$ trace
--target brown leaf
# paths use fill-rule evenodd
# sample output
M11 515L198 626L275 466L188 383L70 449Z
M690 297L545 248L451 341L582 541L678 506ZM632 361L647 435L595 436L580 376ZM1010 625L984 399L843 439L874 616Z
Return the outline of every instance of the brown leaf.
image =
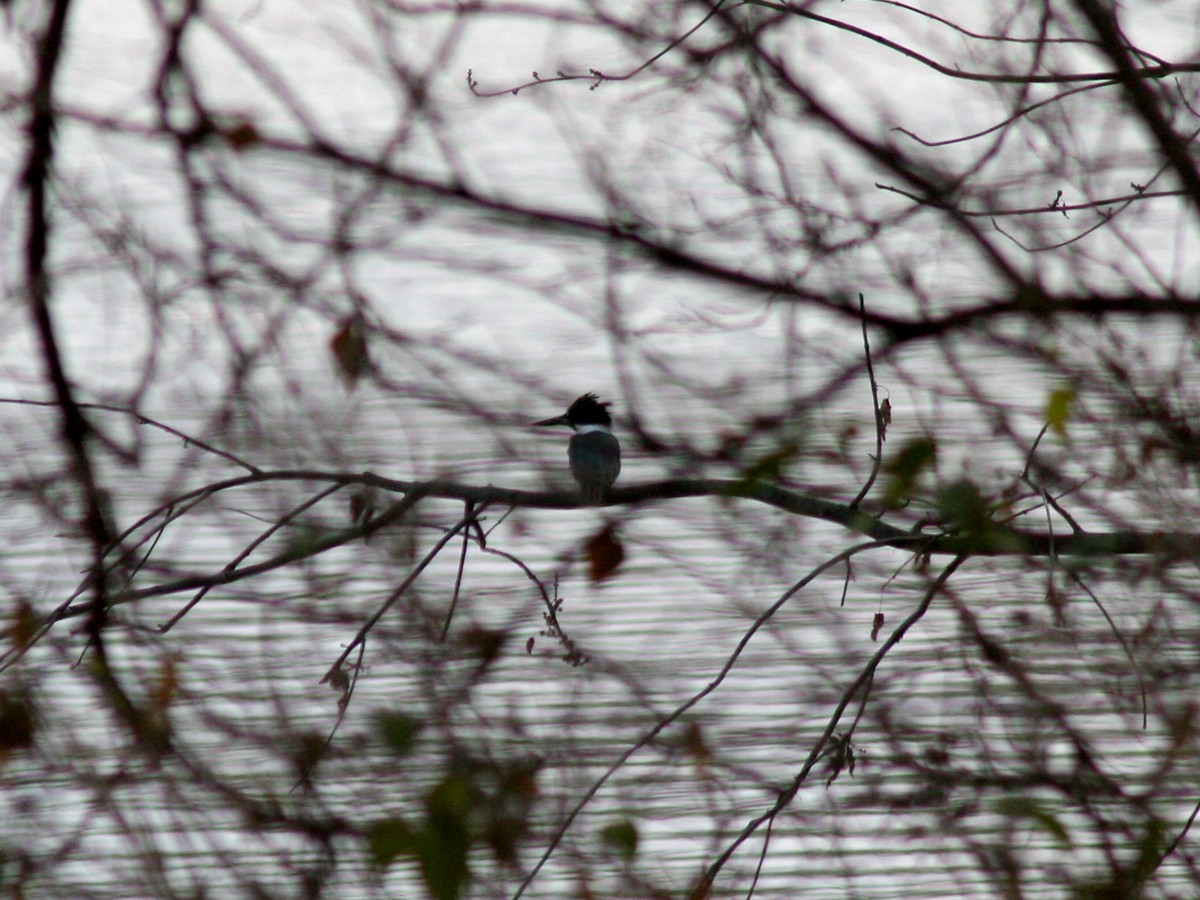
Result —
M339 328L330 341L330 347L339 373L346 384L352 388L369 369L370 363L367 344L365 323L360 313L355 313L342 320Z
M246 121L241 121L223 131L223 136L228 145L235 151L240 152L254 146L260 142L261 138L253 123Z
M374 516L376 509L375 499L369 490L363 490L354 492L349 499L349 509L352 524L357 527L363 526Z
M612 576L624 560L625 552L613 525L609 524L603 529L588 540L585 549L589 567L589 578L594 584Z
M38 630L39 620L31 604L23 599L18 602L8 633L16 649L23 651L28 649Z
M179 686L176 659L171 656L166 656L161 662L159 676L153 684L150 691L150 700L153 710L158 713L163 713L167 711L177 692Z
M34 707L29 697L22 693L0 692L0 766L6 759L10 752L32 746L37 723Z

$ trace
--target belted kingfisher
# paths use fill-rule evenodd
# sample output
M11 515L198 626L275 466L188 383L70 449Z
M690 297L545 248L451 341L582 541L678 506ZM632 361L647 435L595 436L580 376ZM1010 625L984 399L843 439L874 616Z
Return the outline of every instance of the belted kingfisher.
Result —
M610 404L599 402L595 393L588 393L575 400L565 414L533 423L534 426L568 425L575 431L569 442L569 460L572 473L588 503L600 503L618 476L621 465L619 444L611 429L612 420L607 408Z

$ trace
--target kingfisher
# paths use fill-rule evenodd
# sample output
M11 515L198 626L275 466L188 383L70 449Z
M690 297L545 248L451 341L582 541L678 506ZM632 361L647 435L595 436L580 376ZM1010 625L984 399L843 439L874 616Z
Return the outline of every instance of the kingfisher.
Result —
M575 400L564 414L533 423L534 427L568 425L575 433L570 439L568 452L571 471L588 503L600 503L617 478L621 467L619 442L612 432L612 420L607 408L611 404L600 402L595 393L587 393Z

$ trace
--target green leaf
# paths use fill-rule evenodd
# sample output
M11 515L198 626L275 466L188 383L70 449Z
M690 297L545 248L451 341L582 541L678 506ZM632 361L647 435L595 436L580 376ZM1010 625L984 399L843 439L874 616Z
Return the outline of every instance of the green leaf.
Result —
M464 774L452 771L436 786L429 793L426 798L426 806L431 821L435 820L446 821L461 824L465 823L475 805L476 795L475 787L469 778Z
M612 823L602 828L599 835L603 845L614 852L622 859L628 861L633 859L637 852L638 838L638 832L635 824L626 818Z
M994 519L995 507L992 501L984 496L977 485L967 480L960 480L941 486L937 493L937 507L948 528L953 531L960 542L961 552L1020 552L1024 547L1023 538Z
M743 469L741 473L742 480L753 483L760 482L772 483L779 481L788 465L799 456L800 448L795 442L784 442L769 452L749 462Z
M469 879L468 854L471 841L469 821L477 796L474 785L465 775L451 771L426 797L427 821L417 843L417 855L429 895L437 900L456 900Z
M1075 388L1065 387L1054 390L1050 393L1046 405L1045 415L1047 423L1052 431L1065 441L1068 440L1067 423L1076 398Z
M1026 820L1035 827L1051 836L1064 848L1070 848L1072 844L1068 831L1058 818L1045 809L1043 805L1033 798L1024 796L1013 796L1000 799L997 804L997 810L1010 818Z
M911 496L920 475L932 466L936 459L936 442L930 437L920 437L909 440L885 466L884 471L890 475L891 479L885 494L885 502L890 506L899 506Z
M414 837L411 827L402 819L390 819L375 823L369 828L367 837L372 860L378 867L387 868L399 854L412 855L415 850Z
M966 533L972 535L982 535L992 523L989 505L976 485L968 480L961 480L944 485L938 490L937 497L938 508L942 517Z
M386 743L391 751L398 756L405 756L412 752L418 737L424 726L424 722L420 719L405 714L381 710L374 712L374 724L377 731Z
M430 896L436 900L457 900L469 879L468 855L470 839L463 823L431 818L430 826L417 837L416 852L422 874Z

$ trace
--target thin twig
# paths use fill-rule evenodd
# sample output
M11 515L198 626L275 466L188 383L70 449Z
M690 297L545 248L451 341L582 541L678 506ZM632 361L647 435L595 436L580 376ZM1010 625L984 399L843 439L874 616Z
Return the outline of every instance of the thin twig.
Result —
M783 791L769 810L749 822L741 832L709 867L698 889L705 896L709 895L713 881L737 848L765 823L769 823L792 802L813 767L822 756L846 708L862 688L872 679L876 669L891 649L897 645L911 627L922 618L950 576L967 559L967 555L959 555L950 562L930 585L917 608L898 626L874 655L850 687L846 690L830 718L823 733L811 750L807 759L789 787Z
M204 451L225 459L252 473L259 473L260 469L230 452L222 450L178 429L131 409L114 405L82 402L75 404L82 409L119 413L134 418L138 423L154 427ZM12 398L0 398L0 404L23 405L45 407L59 407L59 401L43 401Z
M622 753L589 787L567 814L554 832L541 856L514 893L513 900L521 897L559 845L577 817L607 782L640 749L651 743L659 734L721 685L755 634L792 598L820 575L859 552L885 546L879 542L871 542L856 545L831 557L812 570L790 588L755 620L743 635L715 677L705 687L660 720Z
M1189 62L1176 64L1168 62L1130 69L1127 76L1119 64L1117 70L1069 73L1051 73L1043 74L996 72L975 72L940 63L904 45L863 28L815 13L805 6L766 0L743 0L748 5L759 6L818 22L859 36L892 50L945 76L957 79L988 83L1051 84L1116 80L1120 78L1159 79L1172 75L1200 71L1200 64Z
M604 82L629 80L640 74L687 40L719 12L727 0L718 0L708 12L690 29L671 41L662 49L626 73L619 75L609 75L592 68L585 74L569 74L558 70L554 77L543 78L537 72L533 73L533 80L505 89L487 92L478 90L478 83L474 78L473 71L468 70L467 76L468 88L476 97L487 98L517 94L524 89L552 83L581 80L591 81L593 90Z
M367 643L363 641L359 646L358 660L351 668L352 673L347 679L338 703L338 713L322 745L320 752L314 755L312 763L302 771L301 775L289 790L289 794L294 793L297 788L311 779L311 772L325 755L344 720L361 672Z
M445 642L448 634L459 597L463 578L468 547L471 538L470 529L463 529L462 543L454 588L451 601L441 634L441 642ZM471 501L465 501L465 517L469 520L473 518L475 504Z
M1143 724L1143 730L1148 729L1148 700L1147 691L1142 672L1142 668L1139 664L1125 638L1097 596L1075 571L1067 571L1068 577L1084 591L1103 615L1112 633L1122 648L1134 671L1138 681L1140 694L1142 702Z
M280 518L248 544L239 554L224 567L223 573L232 572L262 544L281 529L293 521L300 515L343 487L339 484L334 484L317 493ZM211 583L202 587L191 600L184 605L176 614L158 628L159 633L166 633L196 605L217 584Z
M339 669L351 652L365 640L366 636L380 619L408 589L450 540L473 521L476 514L472 511L465 516L432 547L404 580L388 597L376 612L369 617L319 683L327 683Z
M877 383L874 374L868 335L864 296L860 291L859 296L860 310L862 314L861 323L866 367L872 394L876 440L876 450L874 462L870 475L859 492L849 505L852 509L857 508L868 493L876 480L882 464L882 447L884 436L884 424L879 404Z

